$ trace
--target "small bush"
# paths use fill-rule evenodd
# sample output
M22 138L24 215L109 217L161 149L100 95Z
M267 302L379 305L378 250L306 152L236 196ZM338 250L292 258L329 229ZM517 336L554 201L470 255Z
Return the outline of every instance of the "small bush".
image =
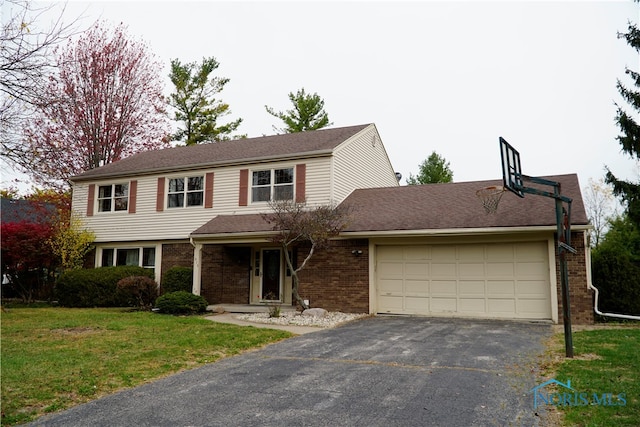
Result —
M162 279L162 288L164 293L176 292L179 291L192 292L193 280L193 269L189 267L173 267L167 270Z
M277 300L276 296L273 292L269 292L264 296L265 300L270 300L267 302L269 317L272 318L279 318L281 315L281 306L280 302L275 301Z
M280 305L273 305L269 306L269 311L268 311L270 319L271 318L279 318L281 315L281 309Z
M206 311L207 301L201 296L184 291L178 291L176 292L166 293L156 299L156 303L155 305L161 313L172 314L194 314Z
M150 310L155 300L158 296L158 287L156 282L152 279L146 276L130 276L117 281L117 290L127 297L129 305L145 310Z
M120 266L116 267L103 267L92 269L84 269L70 270L62 274L56 282L55 294L60 305L67 307L128 307L128 298L122 292L118 292L117 285L118 281L128 276L144 276L153 277L153 270L135 266Z

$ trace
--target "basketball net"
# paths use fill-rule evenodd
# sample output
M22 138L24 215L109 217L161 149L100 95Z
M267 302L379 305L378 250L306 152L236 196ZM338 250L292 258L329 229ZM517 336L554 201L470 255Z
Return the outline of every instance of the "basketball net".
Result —
M504 187L500 186L489 186L476 191L476 195L480 200L485 211L489 214L495 213L497 209L501 198L505 191Z

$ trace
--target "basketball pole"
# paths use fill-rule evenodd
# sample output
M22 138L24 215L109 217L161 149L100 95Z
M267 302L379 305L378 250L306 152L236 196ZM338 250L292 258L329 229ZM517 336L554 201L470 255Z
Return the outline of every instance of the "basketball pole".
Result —
M504 190L509 190L523 199L525 193L547 197L555 199L556 220L557 230L557 256L559 263L562 299L566 357L573 358L573 351L570 304L569 279L566 252L578 253L571 245L571 207L572 199L561 194L561 183L537 177L526 176L521 173L520 153L503 138L499 137ZM475 192L483 201L483 205L488 212L495 212L499 198L496 199L495 193L484 191L492 187ZM541 185L553 187L553 193L534 187L527 187L523 185L525 180ZM486 200L492 201L493 198L493 203L487 203ZM564 203L568 205L564 210Z
M562 244L567 242L571 243L570 222L565 220L569 220L568 215L564 210L563 205L563 201L557 196L560 196L560 183L554 187L556 211L557 232L559 260L561 279L563 314L563 319L565 343L565 353L567 358L574 358L573 348L570 303L570 299L568 273L568 267L566 257L567 250ZM571 201L568 203L570 211Z
M554 192L552 193L531 187L519 186L519 190L526 193L553 198L555 199L556 220L557 230L557 246L559 262L561 287L563 311L563 319L565 342L565 353L567 358L574 358L573 348L571 318L568 267L566 257L566 252L577 253L575 249L570 246L571 240L570 219L572 199L561 194L561 187L559 182L524 175L520 175L522 179L535 183L544 185L553 186ZM564 209L563 203L567 203L567 210Z

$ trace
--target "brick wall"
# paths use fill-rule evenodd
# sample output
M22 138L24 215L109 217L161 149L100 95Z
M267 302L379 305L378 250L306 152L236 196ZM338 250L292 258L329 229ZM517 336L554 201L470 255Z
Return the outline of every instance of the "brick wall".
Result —
M221 275L223 262L223 247L219 245L204 245L202 251L201 280L201 295L207 300L209 304L218 304L222 302L222 282L223 276Z
M249 304L251 263L251 249L247 247L227 247L220 245L204 245L202 255L201 295L211 304Z
M584 232L573 232L572 237L571 246L578 251L576 254L566 252L566 257L568 269L568 276L570 300L571 318L572 324L590 324L594 323L593 299L593 292L587 288L587 273L585 259L585 247ZM556 260L558 311L558 322L563 324L563 309L562 298L561 273L559 260L557 256L557 244L556 247Z
M162 247L161 276L162 277L167 270L173 267L193 267L194 247L189 243L174 243L170 244L163 244Z
M369 270L368 266L369 252L367 239L333 240L328 248L315 253L307 266L299 273L300 283L300 296L304 299L310 299L310 307L319 307L331 311L338 311L350 313L369 313ZM302 262L307 253L307 249L301 248L297 256L298 265ZM354 255L351 251L362 251L361 255Z

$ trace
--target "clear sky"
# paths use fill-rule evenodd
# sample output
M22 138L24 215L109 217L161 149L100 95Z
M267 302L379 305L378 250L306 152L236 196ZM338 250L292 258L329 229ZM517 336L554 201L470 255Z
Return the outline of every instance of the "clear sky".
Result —
M433 150L449 161L456 182L501 178L498 136L502 136L520 151L523 173L534 176L577 173L584 188L589 178L602 178L605 163L620 177L638 180L638 164L620 153L615 122L615 103L621 101L616 89L616 78L630 84L624 73L625 66L639 70L640 58L616 33L627 29L627 21L639 22L640 4L623 0L594 2L483 1L451 2L292 1L288 2L256 1L70 2L65 10L69 20L83 13L85 27L98 18L127 24L129 36L144 40L165 66L165 78L172 58L187 62L213 56L221 63L217 74L231 79L219 97L231 107L232 117L245 119L238 131L251 137L275 133L272 126L282 124L264 111L266 104L280 111L292 107L286 95L303 87L309 92L318 92L335 127L375 122L395 170L408 177ZM166 94L172 89L167 77Z

